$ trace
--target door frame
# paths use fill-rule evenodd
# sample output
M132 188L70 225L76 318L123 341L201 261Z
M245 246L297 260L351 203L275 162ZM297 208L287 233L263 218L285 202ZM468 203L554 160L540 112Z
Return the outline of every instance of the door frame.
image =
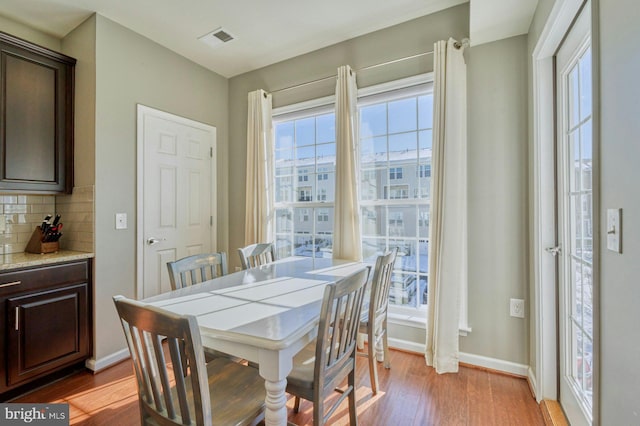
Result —
M557 222L555 184L556 167L555 146L555 78L554 55L586 0L565 0L555 2L532 54L533 106L533 130L531 183L532 221L531 237L532 259L531 278L533 283L535 372L530 377L537 401L547 400L558 400L559 395L558 298L556 285L557 263L554 257L545 252L545 248L557 246L556 226ZM600 134L599 87L598 0L591 0L591 15L593 100L593 231L594 263L593 267L594 315L594 364L593 423L599 424L599 266L600 250L599 139Z
M144 251L145 247L144 224L144 141L145 134L144 129L144 121L147 116L151 116L175 122L210 132L213 136L212 144L211 169L211 213L213 226L211 228L212 248L217 247L217 169L216 165L217 155L217 128L213 126L143 105L137 103L137 135L136 184L137 188L136 195L136 282L135 294L137 299L143 298L144 284Z

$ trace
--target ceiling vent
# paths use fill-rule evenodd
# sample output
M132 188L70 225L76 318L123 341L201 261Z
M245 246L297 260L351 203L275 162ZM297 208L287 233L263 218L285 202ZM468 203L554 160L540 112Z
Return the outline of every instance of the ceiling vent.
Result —
M218 28L198 38L205 43L211 47L217 47L221 45L235 40L235 37L227 31L222 28Z

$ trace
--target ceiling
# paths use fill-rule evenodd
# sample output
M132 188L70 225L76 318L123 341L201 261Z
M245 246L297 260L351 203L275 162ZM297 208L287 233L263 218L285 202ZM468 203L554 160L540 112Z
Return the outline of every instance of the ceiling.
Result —
M355 37L451 7L469 0L324 0L320 1L280 0L269 2L261 0L220 1L212 0L1 0L0 15L61 39L95 12L128 28L203 66L228 78ZM527 32L538 0L470 0L470 31L471 46ZM220 27L235 37L233 41L213 48L197 39Z

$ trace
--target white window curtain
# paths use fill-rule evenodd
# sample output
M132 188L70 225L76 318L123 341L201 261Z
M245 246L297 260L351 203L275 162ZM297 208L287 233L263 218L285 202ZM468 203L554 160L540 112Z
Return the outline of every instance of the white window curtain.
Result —
M336 89L335 114L336 120L336 172L335 177L336 185L335 189L333 258L359 261L362 257L361 242L360 217L358 190L359 165L360 161L358 146L358 130L357 89L355 72L348 66L340 66L338 70Z
M429 283L425 358L428 365L433 366L438 373L457 372L459 359L459 324L461 289L467 285L467 125L466 102L466 66L463 55L463 47L453 39L434 43L434 126L433 130L430 227Z
M272 110L272 96L263 90L256 90L248 94L247 146L246 181L245 227L245 245L261 242L270 242L273 238L273 231L271 221L273 213L273 193L272 188L273 166L272 149L273 141Z

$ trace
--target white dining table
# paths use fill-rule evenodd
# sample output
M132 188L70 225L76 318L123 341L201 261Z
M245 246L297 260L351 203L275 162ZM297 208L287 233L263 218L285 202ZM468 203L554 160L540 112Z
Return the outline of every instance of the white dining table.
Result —
M366 267L364 263L322 258L292 257L259 267L234 273L188 287L145 299L141 302L181 314L188 314L196 316L204 346L255 362L259 365L259 373L265 379L266 395L265 425L271 426L287 424L286 396L286 378L292 369L292 358L304 347L316 337L321 305L325 286Z

